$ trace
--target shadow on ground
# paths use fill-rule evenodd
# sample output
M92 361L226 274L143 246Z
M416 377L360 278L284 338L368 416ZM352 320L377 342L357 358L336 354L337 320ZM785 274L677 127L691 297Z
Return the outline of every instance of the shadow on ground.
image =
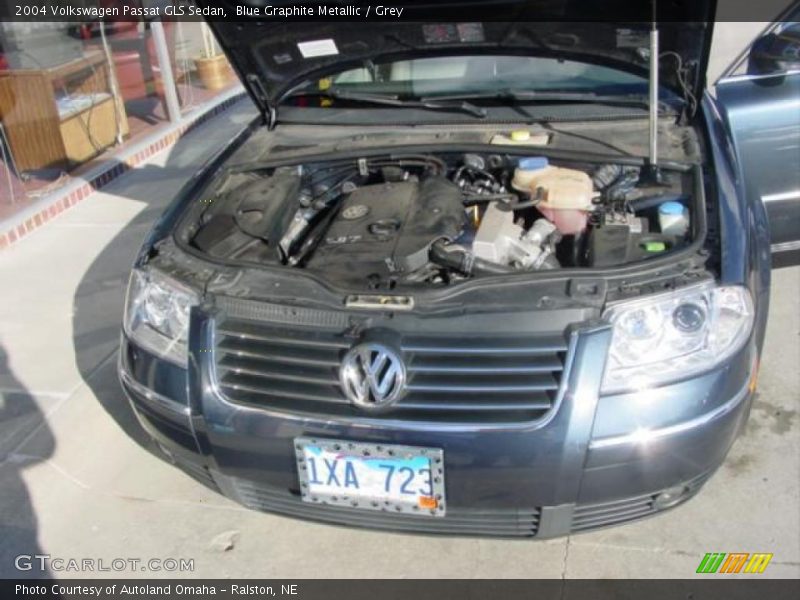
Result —
M18 381L9 367L8 358L4 348L0 346L0 427L0 577L21 578L50 576L47 570L40 569L40 564L34 557L43 553L38 544L38 520L26 485L22 475L24 470L52 456L55 442L36 399ZM36 457L19 453L19 449L34 433L38 436Z

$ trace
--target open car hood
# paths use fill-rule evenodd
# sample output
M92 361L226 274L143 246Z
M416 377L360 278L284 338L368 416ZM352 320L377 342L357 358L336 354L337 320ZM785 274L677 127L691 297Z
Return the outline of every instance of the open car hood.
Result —
M264 17L266 5L281 6L281 2L261 0L217 0L213 6L225 5L228 14L237 14L236 5L261 6L261 16L241 21L210 21L210 26L247 89L264 114L270 114L286 93L306 81L350 68L360 67L367 61L396 60L453 54L508 53L579 60L624 70L644 77L648 76L650 2L641 2L639 8L630 8L631 0L423 0L405 8L401 18L390 21L350 20L346 17L322 17L325 21L315 21L308 17L301 21ZM705 87L705 74L717 0L659 0L656 16L660 40L660 84L684 95L685 88L698 97ZM320 3L295 0L293 6L305 5L317 12ZM610 14L625 15L626 22L608 21ZM212 5L208 0L200 0L197 4ZM684 70L679 72L677 55ZM352 7L361 3L347 2Z

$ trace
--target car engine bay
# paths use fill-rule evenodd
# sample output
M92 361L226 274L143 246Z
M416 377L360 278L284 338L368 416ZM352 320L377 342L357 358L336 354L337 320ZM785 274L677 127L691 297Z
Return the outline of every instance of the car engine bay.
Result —
M691 168L676 165L662 168L662 181L649 182L634 161L592 162L557 160L530 154L454 151L419 154L391 153L358 158L320 160L293 165L228 169L184 224L183 240L195 251L220 261L301 269L338 284L363 290L383 291L402 286L446 286L475 277L574 268L611 268L666 255L690 245L701 233L705 207Z

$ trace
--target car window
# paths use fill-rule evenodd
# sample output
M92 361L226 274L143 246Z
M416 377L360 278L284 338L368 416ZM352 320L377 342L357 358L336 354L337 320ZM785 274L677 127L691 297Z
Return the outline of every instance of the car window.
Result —
M505 89L522 90L578 91L596 91L599 87L607 91L616 87L623 88L629 93L631 87L646 89L647 79L626 72L606 67L567 60L535 57L509 56L448 56L398 61L352 69L329 77L328 81L338 87L345 87L355 91L392 93L413 96L430 96L451 94L488 92ZM309 84L308 89L313 89L316 84Z

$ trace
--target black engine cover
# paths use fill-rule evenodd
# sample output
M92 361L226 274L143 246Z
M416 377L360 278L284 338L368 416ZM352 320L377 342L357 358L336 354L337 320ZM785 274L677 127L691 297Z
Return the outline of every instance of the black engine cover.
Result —
M349 194L340 205L337 214L308 264L309 268L340 271L346 278L407 273L421 268L427 264L431 243L442 238L452 240L458 237L464 228L466 219L460 191L454 184L441 177L429 177L422 182L412 181L385 183L361 187Z

